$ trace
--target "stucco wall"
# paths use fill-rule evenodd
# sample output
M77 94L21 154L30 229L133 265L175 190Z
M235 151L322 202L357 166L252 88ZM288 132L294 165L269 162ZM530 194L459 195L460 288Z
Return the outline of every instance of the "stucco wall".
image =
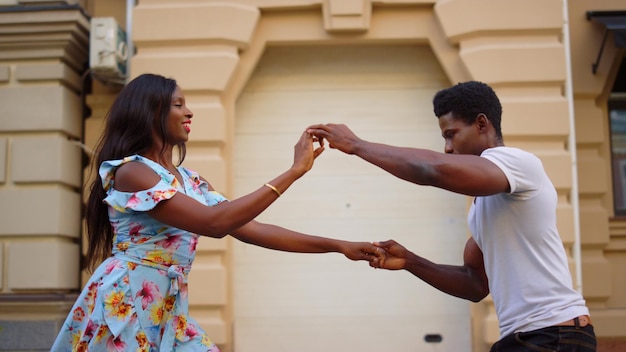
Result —
M34 350L46 350L60 327L58 317L65 315L73 298L72 294L80 285L79 274L76 270L80 262L79 240L81 236L81 197L83 153L80 144L83 132L82 94L84 90L82 76L88 54L89 20L76 1L64 3L49 12L38 7L20 8L21 2L15 1L1 4L19 6L13 10L0 6L0 36L2 43L0 54L0 157L0 308L0 349L27 348ZM27 338L19 334L26 329L35 331L35 337ZM23 319L33 315L37 316L36 320Z
M596 63L600 50L605 28L601 25L588 20L586 14L589 10L600 11L625 10L624 3L619 1L603 1L590 4L584 1L570 1L569 14L572 41L571 48L574 103L578 157L578 171L580 194L580 215L581 237L584 261L583 272L583 292L592 310L594 322L600 336L624 338L623 327L626 322L626 291L622 269L626 255L625 219L614 218L613 209L609 123L607 111L607 100L625 50L614 47L612 34L608 37L595 73L592 70L592 63Z
M234 134L235 102L267 45L400 43L430 45L451 83L476 78L497 89L504 107L503 130L506 144L531 150L541 158L559 193L558 226L568 253L572 254L577 221L571 199L574 180L571 165L569 106L565 92L568 77L566 47L563 41L563 2L559 0L480 1L358 0L236 0L224 2L141 0L132 13L132 32L137 51L131 62L131 77L147 71L175 77L184 89L189 104L197 117L185 164L211 180L213 185L227 193L232 191L232 142ZM0 250L0 324L6 325L16 320L53 322L49 336L72 303L71 293L79 289L81 184L89 177L78 142L93 145L100 132L102 119L119 88L94 81L87 103L92 111L83 128L82 81L88 50L88 16L115 16L123 26L125 1L65 2L82 6L83 10L0 13L5 50L0 51L0 99L12 102L0 106ZM569 1L576 140L577 175L579 196L583 294L591 307L594 324L601 341L626 338L626 291L622 271L626 256L624 221L612 218L609 139L605 103L622 52L607 44L597 74L591 72L590 63L595 61L603 29L585 19L585 11L625 8L618 0ZM193 314L224 351L232 351L232 314L229 240L202 239L190 281L190 303ZM482 351L499 336L492 302L488 301L473 305L474 351ZM0 7L21 5L17 1L0 3ZM0 350L8 346L0 331Z

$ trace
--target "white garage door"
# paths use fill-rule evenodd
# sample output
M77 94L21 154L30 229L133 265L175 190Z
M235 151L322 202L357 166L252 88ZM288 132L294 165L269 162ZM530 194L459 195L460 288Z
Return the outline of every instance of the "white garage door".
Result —
M236 352L377 351L470 351L469 303L443 294L404 271L373 270L364 262L353 262L338 254L296 254L273 251L236 242L234 249L234 346ZM236 105L236 136L234 150L235 195L240 196L256 189L290 167L293 159L293 146L306 126L318 123L345 123L363 138L384 143L443 150L443 143L431 103L434 92L450 84L429 48L412 46L330 46L326 47L268 48ZM257 220L306 233L359 241L395 239L417 253L436 262L459 265L466 236L466 198L433 188L417 186L398 179L357 158L328 148L317 160L312 170L297 182ZM441 343L427 343L424 337L430 334L442 336Z

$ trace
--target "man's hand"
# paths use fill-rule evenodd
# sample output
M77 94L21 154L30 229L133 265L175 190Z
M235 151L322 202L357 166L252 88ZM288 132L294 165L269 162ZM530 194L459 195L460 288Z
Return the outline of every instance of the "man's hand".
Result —
M309 126L306 131L311 134L317 137L320 141L327 140L330 148L337 149L348 154L354 154L354 150L356 146L361 141L345 124L319 124L315 125Z
M376 260L370 261L370 266L375 268L379 268L391 270L400 270L405 269L406 257L408 252L405 247L393 240L386 241L380 242L375 242L374 245L385 250L384 255Z

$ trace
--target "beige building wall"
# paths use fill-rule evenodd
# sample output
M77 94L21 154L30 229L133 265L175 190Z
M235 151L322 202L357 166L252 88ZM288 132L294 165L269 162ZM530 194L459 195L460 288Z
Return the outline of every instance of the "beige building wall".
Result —
M80 285L79 274L76 270L80 263L79 251L83 154L80 145L83 133L83 110L82 98L85 91L82 75L86 67L89 43L89 19L78 1L1 1L0 6L0 296L0 350L10 350L24 348L46 351L60 326L58 317L66 314L74 300L73 294ZM54 9L46 9L46 5L55 5ZM23 331L33 332L24 336Z
M610 32L595 73L591 66L598 58L605 29L602 25L588 21L585 16L590 6L586 1L570 1L570 16L572 43L571 48L574 102L578 159L581 239L582 245L584 294L592 311L594 323L600 335L608 338L621 337L621 342L606 342L606 346L625 346L624 327L626 323L626 278L622 269L626 263L626 220L615 217L613 210L613 199L610 139L607 108L607 102L611 88L616 78L617 71L624 55L624 48L616 49ZM626 10L625 4L620 1L594 2L592 11Z
M626 291L622 269L626 263L626 223L613 217L609 132L606 103L623 51L607 43L597 74L590 71L599 49L603 28L585 19L585 11L625 9L622 0L569 1L570 56L564 38L563 0L474 1L396 0L236 0L226 1L174 0L140 0L132 12L132 39L138 51L130 62L131 77L147 71L177 78L196 117L185 165L199 172L230 197L233 191L233 142L237 100L267 46L283 46L399 43L430 46L451 84L471 79L481 80L496 88L504 107L503 129L506 145L522 147L540 156L559 193L559 228L575 274L574 249L576 227L580 224L582 268L582 286L603 351L617 350L626 344ZM80 289L81 188L90 175L83 156L98 138L105 114L120 87L93 80L88 95L83 83L88 54L89 16L114 16L123 27L126 21L125 0L92 0L88 1L0 1L0 9L19 8L18 12L0 12L0 138L0 350L11 350L28 345L31 350L45 350L73 301L72 294ZM232 260L231 240L202 239L190 281L190 311L224 351L233 351ZM483 351L499 337L493 304L488 299L472 306L473 351ZM567 94L568 57L571 57L576 150L569 149L570 124ZM48 3L68 5L64 10L24 10L23 5L35 6ZM25 327L39 329L39 341L19 334ZM572 158L577 160L577 174L572 173ZM83 125L83 112L91 112ZM83 97L90 109L83 109Z

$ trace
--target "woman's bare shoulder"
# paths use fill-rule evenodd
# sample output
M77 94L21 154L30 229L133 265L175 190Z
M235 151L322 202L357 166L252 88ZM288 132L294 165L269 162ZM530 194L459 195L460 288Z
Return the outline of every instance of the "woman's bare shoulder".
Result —
M135 192L151 188L159 182L160 178L154 170L144 163L137 161L131 161L120 166L115 170L114 187L117 191L128 192Z

